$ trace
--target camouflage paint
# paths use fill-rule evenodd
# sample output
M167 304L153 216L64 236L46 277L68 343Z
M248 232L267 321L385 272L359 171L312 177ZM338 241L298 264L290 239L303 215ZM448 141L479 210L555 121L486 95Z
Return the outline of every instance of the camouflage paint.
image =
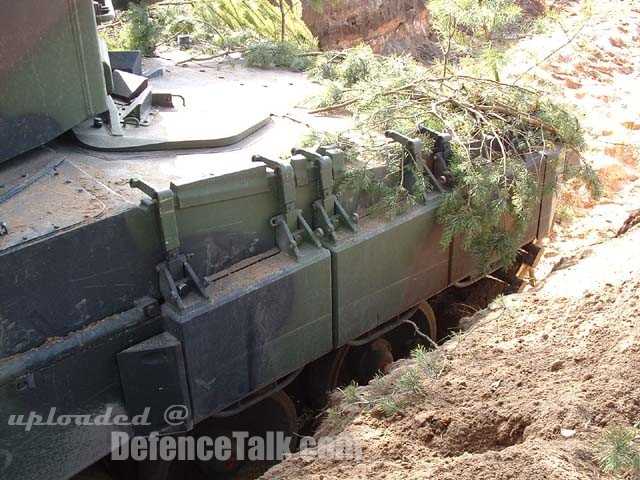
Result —
M21 0L3 2L0 35L0 133L3 141L0 147L0 162L51 140L82 121L107 110L106 89L100 57L92 0Z

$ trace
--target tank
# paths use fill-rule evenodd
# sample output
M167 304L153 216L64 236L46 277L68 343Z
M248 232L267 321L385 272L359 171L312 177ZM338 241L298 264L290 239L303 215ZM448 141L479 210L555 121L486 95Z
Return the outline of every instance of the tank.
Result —
M111 3L85 0L24 0L3 5L1 41L6 45L0 65L0 223L0 457L1 478L69 478L111 453L110 433L179 435L191 433L212 419L239 416L294 384L315 399L338 382L336 370L350 352L359 352L358 365L380 350L380 337L422 311L429 335L437 337L427 299L473 274L474 262L457 241L441 249L442 226L435 221L443 195L437 187L425 193L425 203L391 219L362 214L367 198L356 192L336 193L345 169L345 155L333 144L310 150L296 148L306 126L286 119L288 110L314 87L299 75L230 71L202 73L199 68L166 67L163 78L142 77L137 52L109 53L97 36L96 23L111 18ZM88 425L11 425L10 418L45 418L55 409L55 415L142 414L150 408L148 426ZM552 189L545 189L523 245L523 261L535 264L539 251L534 242L550 233L554 207ZM556 178L543 154L526 159L540 175L541 188ZM168 422L163 413L173 405L186 405L188 414L179 425ZM386 133L409 149L419 148L418 142L397 132ZM418 151L428 172L435 153ZM134 474L139 478L169 478L147 472ZM292 157L283 161L279 155L292 147ZM443 149L448 137L436 134Z

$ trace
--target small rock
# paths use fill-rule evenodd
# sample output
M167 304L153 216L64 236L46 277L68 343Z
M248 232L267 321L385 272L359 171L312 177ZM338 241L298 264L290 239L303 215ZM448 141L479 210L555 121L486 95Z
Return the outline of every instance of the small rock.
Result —
M588 373L584 375L582 379L583 381L587 381L593 378L593 375L590 373Z
M577 89L583 86L582 85L581 83L570 78L567 78L565 81L566 86L571 89Z
M422 412L414 416L414 420L418 426L423 426L432 416L433 415L428 412Z
M626 122L622 122L622 124L626 129L633 130L640 130L640 123L637 123L633 121L624 121Z
M553 362L550 367L550 371L554 372L560 370L563 366L564 362L561 360L557 360Z
M560 432L563 437L566 438L571 438L575 436L576 432L575 430L571 429L566 429L562 428Z
M432 441L434 437L434 433L432 429L428 427L424 427L419 429L418 430L417 435L419 439L425 443L428 443Z

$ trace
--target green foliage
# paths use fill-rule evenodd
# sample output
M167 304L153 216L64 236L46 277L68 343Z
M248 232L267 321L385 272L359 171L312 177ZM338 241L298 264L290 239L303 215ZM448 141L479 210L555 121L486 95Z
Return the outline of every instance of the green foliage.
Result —
M491 302L489 305L490 308L495 309L500 309L504 310L508 307L507 306L504 295L502 294L498 294Z
M382 193L380 200L375 204L372 210L373 213L384 212L388 219L405 213L412 207L418 203L414 195L404 187L400 186L394 188L383 186L381 191Z
M189 6L176 5L160 7L141 6L131 3L126 11L118 13L115 23L101 28L101 33L109 48L113 50L140 50L144 56L153 56L158 46L174 42L178 34L188 34L194 32L196 25Z
M210 53L214 53L218 51L232 51L236 50L241 51L246 48L249 48L262 40L256 32L249 30L238 30L236 31L230 31L223 34L215 35L211 37L205 35L206 40L202 48L204 52Z
M420 392L420 377L418 372L415 368L410 368L401 376L398 382L401 392L415 394Z
M393 390L393 386L387 377L383 373L379 372L374 375L374 379L369 383L369 390L370 396L374 403L381 398L391 394Z
M326 410L326 420L332 428L339 428L343 423L345 419L343 412L336 408L331 407Z
M640 475L640 448L636 440L638 433L637 428L629 428L617 426L608 428L604 431L601 448L602 452L599 461L600 465L604 472L614 474L631 474Z
M143 55L153 55L160 40L162 33L162 28L149 14L149 8L132 5L127 12L126 21L127 26L125 30L125 34L127 39L127 47L130 49L140 49Z
M433 17L435 26L440 33L449 27L448 20L453 17L457 30L456 34L467 36L471 42L477 37L481 37L486 41L492 40L496 35L504 33L522 18L522 10L514 0L459 0L455 2L444 0L430 0L428 7Z
M414 169L416 168L414 160L399 147L395 146L387 149L386 165L384 177L377 177L366 167L366 163L355 167L348 167L338 182L338 194L355 191L366 194L369 212L373 214L381 213L390 218L406 213L412 207L424 201L424 193L430 189L423 176L414 174ZM366 159L368 155L375 158L376 154L375 148L365 152L357 148L352 145L342 145L347 152L347 158L357 158L361 161Z
M480 271L489 271L492 266L508 267L513 263L522 239L528 228L534 206L538 199L536 192L536 181L519 158L509 155L503 158L501 162L492 162L479 158L474 162L469 162L460 156L456 157L451 167L457 188L448 194L438 212L438 220L445 225L444 233L441 241L442 248L446 248L455 236L461 235L463 248L472 253L478 261Z
M420 370L416 368L410 368L404 372L396 382L391 381L389 377L379 372L375 375L373 380L369 384L360 394L357 385L353 382L342 391L347 402L352 405L358 404L367 409L375 409L382 413L385 417L393 417L402 410L408 395L415 395L421 392L421 385Z
M575 178L584 183L590 192L591 196L596 200L600 199L603 193L603 185L596 171L588 164L583 161L578 168L565 170L565 181Z
M141 6L130 4L129 9L120 13L113 24L101 27L101 33L110 49L139 49L146 55L153 55L160 45L175 45L178 34L190 34L192 38L192 47L197 53L214 54L224 51L246 51L252 65L265 67L282 66L296 70L305 70L313 64L312 59L302 54L309 49L316 48L316 40L301 19L302 8L300 0L282 3L284 11L284 25L279 3L274 4L268 0L196 0L184 3L177 0L176 5L163 5Z
M369 383L368 388L363 398L358 400L368 409L379 409L385 416L389 417L393 416L401 410L401 406L399 402L395 397L396 391L391 381L381 373L377 373L372 381Z
M370 78L374 74L374 70L380 66L375 56L369 47L361 46L362 47L349 50L344 60L340 62L336 68L336 77L341 79L345 87L350 87L363 80Z
M365 167L348 167L344 172L340 178L338 186L338 194L342 193L354 191L372 194L378 194L384 186L380 181L374 177L371 171Z
M340 85L334 82L330 82L327 87L324 94L317 103L317 106L320 108L340 103L342 99L345 92L344 88Z
M264 40L281 41L282 25L281 12L278 5L275 5L268 0L196 0L194 7L194 15L200 27L202 39L208 43L216 43L220 38L224 38L232 32L245 31L253 32L258 38ZM308 48L315 48L315 40L301 18L301 1L284 2L285 14L285 42L296 44Z
M457 344L461 342L465 339L468 332L463 330L458 330L460 331L455 331L449 334L448 338L453 342Z
M419 126L451 134L453 154L448 166L451 179L438 212L438 219L444 226L443 248L447 247L454 237L461 236L464 247L476 257L481 272L512 263L527 230L533 209L539 200L538 177L535 171L526 169L524 158L540 158L540 151L555 150L559 144L577 150L583 147L584 141L579 123L563 106L550 101L538 92L482 78L453 75L443 80L438 72L418 64L408 57L383 57L375 55L367 46L340 55L327 54L313 70L314 74L331 79L325 94L316 99L318 107L340 106L353 114L355 126L349 137L340 134L336 140L351 162L339 186L339 193L356 190L366 193L372 204L371 213L384 212L391 216L401 214L416 204L424 202L426 192L434 187L419 159L412 158L396 143L383 142L373 133L392 129L422 140L427 158L433 146L433 138L419 132ZM597 195L598 177L585 165L563 176L562 182L577 176L591 186ZM372 165L387 167L385 176L378 178L369 171Z
M310 130L300 143L303 148L310 148L314 146L325 145L329 145L341 143L345 140L340 133L332 132L327 132L314 130Z
M244 56L249 66L263 68L282 67L297 71L302 71L307 70L311 66L313 62L310 57L303 55L304 51L299 45L289 42L263 41L250 46L245 53Z
M347 403L352 404L356 404L360 399L358 392L358 386L357 382L353 381L344 388L343 392Z
M433 19L433 26L440 38L444 56L443 75L448 74L450 57L454 55L461 57L462 63L466 65L466 71L471 74L489 71L494 79L499 80L499 71L504 61L505 39L514 34L520 32L523 27L521 9L515 0L461 0L454 2L447 0L429 0L428 7Z
M433 378L437 378L443 370L445 366L445 358L439 351L428 350L423 346L419 346L411 352L411 357L415 362L420 371L428 377Z
M139 6L131 3L128 10L118 16L118 21L123 25L122 29L110 29L104 31L104 36L108 46L111 49L140 50L144 56L153 55L157 46L161 42L162 34L162 28L159 24L151 15L149 7Z
M393 417L402 410L402 406L395 398L391 396L381 398L379 403L379 407L383 413L387 417Z

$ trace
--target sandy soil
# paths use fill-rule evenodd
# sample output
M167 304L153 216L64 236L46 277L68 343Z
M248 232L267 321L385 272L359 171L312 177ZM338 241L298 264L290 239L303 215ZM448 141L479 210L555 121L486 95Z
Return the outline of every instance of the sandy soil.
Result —
M358 389L355 401L336 391L333 406L316 435L348 435L362 440L362 457L359 461L315 459L299 454L267 471L265 479L403 478L466 479L572 479L607 478L598 465L603 429L615 425L629 426L640 420L640 257L637 253L640 231L637 226L618 238L617 233L631 211L640 207L639 155L640 135L640 103L637 98L640 76L640 6L639 2L591 2L591 11L585 13L584 5L563 1L560 25L521 43L506 74L514 78L577 34L570 43L531 71L579 114L588 130L587 160L597 168L605 185L605 196L596 204L578 187L563 192L560 221L547 248L547 259L538 267L538 286L522 294L503 298L463 321L466 332L447 341L436 354L445 367L437 378L421 373L418 392L403 393L400 379L420 366L410 359L397 362L389 376ZM377 400L390 396L400 405L399 412L390 417L383 415Z
M555 2L562 11L556 26L547 33L535 36L518 44L511 53L511 62L503 74L507 81L527 72L542 89L550 91L578 116L585 130L588 147L584 153L585 158L598 172L604 186L604 197L597 203L593 202L583 187L575 186L562 193L557 225L548 245L546 259L538 268L538 278L545 278L558 262L564 262L567 257L580 256L583 249L613 237L632 210L640 207L640 102L636 101L640 81L640 2L619 1L613 5L607 2Z
M640 377L640 344L638 340L640 321L640 259L627 245L640 241L640 229L625 236L595 247L589 259L550 276L550 281L539 290L505 298L466 320L467 333L447 342L441 351L447 363L438 379L422 376L419 394L395 394L396 401L405 405L393 418L385 418L377 408L369 409L348 403L340 393L336 393L336 413L322 425L319 435L347 434L363 440L363 458L356 462L309 461L301 455L272 468L264 478L272 479L289 478L429 478L448 479L517 478L541 479L594 478L600 475L596 461L602 428L614 424L630 425L640 418L640 393L637 388ZM399 361L385 382L377 381L359 390L361 400L379 397L385 391L391 391L408 369L415 368L413 361ZM579 284L594 273L594 267L606 279L567 296L557 292L556 283Z

